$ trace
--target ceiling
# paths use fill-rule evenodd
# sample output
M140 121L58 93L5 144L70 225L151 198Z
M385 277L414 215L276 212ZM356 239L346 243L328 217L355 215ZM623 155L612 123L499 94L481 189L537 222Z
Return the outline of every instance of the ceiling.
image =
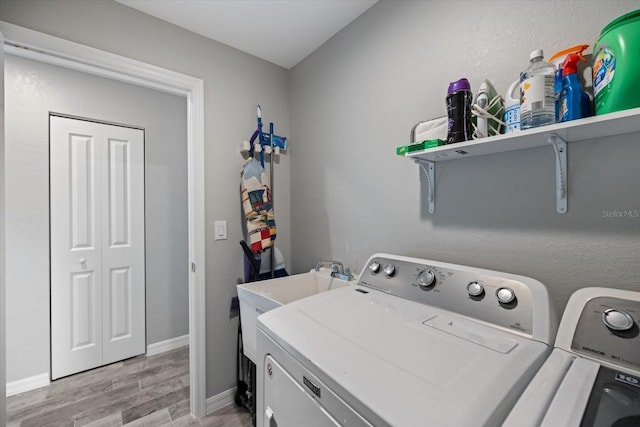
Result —
M276 64L288 69L294 66L367 10L379 0L115 0L123 4L201 35L228 45Z

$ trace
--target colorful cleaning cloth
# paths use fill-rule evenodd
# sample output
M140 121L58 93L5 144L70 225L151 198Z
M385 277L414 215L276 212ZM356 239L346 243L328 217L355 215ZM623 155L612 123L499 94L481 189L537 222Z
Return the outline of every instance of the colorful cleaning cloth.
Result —
M245 163L241 172L241 190L242 204L247 226L248 244L253 253L260 253L273 246L276 236L276 227L271 199L271 195L264 169L257 160L253 158L249 158Z

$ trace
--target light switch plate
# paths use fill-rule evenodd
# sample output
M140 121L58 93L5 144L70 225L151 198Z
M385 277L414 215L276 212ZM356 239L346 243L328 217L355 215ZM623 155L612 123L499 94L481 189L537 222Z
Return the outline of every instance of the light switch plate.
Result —
M215 221L214 225L215 229L214 241L215 240L226 240L227 238L227 221Z

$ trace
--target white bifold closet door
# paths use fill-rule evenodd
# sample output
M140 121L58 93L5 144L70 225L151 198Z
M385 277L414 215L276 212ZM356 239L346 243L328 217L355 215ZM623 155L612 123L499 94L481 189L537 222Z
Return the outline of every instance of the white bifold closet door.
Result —
M146 351L145 320L144 185L144 130L105 124L51 115L50 120L50 205L51 271L51 378L55 379L141 354Z

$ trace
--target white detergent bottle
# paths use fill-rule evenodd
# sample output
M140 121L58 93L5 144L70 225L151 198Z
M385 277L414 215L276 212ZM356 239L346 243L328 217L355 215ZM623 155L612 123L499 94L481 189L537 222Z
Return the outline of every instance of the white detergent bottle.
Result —
M520 130L520 81L516 79L509 87L506 93L505 100L504 122L507 124L504 129L504 133L508 133L513 131Z

